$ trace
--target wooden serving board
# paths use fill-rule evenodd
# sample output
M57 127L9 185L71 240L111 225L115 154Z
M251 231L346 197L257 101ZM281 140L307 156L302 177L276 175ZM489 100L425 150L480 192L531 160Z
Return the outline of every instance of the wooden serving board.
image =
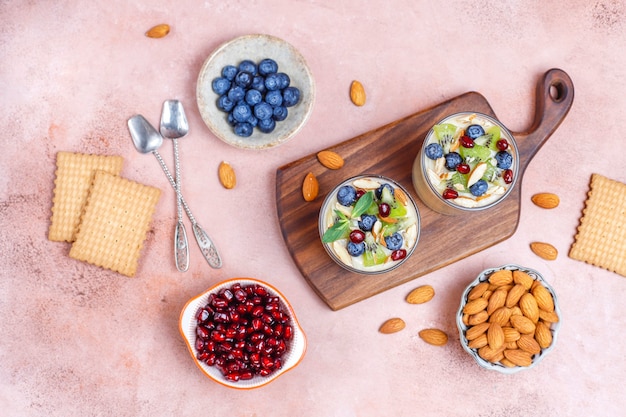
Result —
M305 279L332 310L338 310L474 254L510 237L516 231L520 214L520 192L523 173L531 159L562 122L573 103L574 89L570 78L563 70L553 69L545 73L538 84L534 122L528 132L513 133L520 155L519 178L512 192L502 203L488 210L460 216L445 216L432 211L417 198L412 182L412 164L429 129L448 114L464 111L473 111L495 116L494 112L484 97L477 92L469 92L341 143L328 149L336 152L344 158L345 164L340 170L331 170L320 165L314 153L277 169L276 185L278 218L284 240L292 257ZM387 273L368 276L347 271L335 263L325 252L318 233L318 214L326 194L337 184L345 179L360 174L379 174L395 179L411 192L418 206L421 219L421 231L415 252L402 266ZM312 202L304 201L301 190L304 176L310 171L319 179L320 195Z

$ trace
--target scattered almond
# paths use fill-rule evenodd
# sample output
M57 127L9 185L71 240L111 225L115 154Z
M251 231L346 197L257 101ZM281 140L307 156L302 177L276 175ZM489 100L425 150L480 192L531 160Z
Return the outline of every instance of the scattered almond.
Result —
M352 102L357 106L363 106L366 101L366 96L364 88L360 81L355 80L351 82L350 93L350 97Z
M542 258L546 260L554 260L558 257L558 252L556 248L550 244L542 242L534 242L530 244L530 246L532 251L537 255Z
M325 150L317 153L317 158L320 163L327 168L335 170L342 168L344 164L343 158L337 153L332 151Z
M319 184L317 179L313 173L309 172L305 177L303 182L302 189L303 196L305 201L309 202L314 200L317 196L319 192Z
M407 295L406 301L411 304L421 304L425 303L429 301L434 297L435 293L434 288L429 285L424 285L416 288Z
M406 325L404 321L400 318L391 318L382 324L378 331L384 334L389 334L393 333L398 332L404 329Z
M427 343L437 346L442 346L448 343L448 337L446 333L441 330L437 329L424 329L419 332L419 336Z
M231 165L228 162L222 161L218 168L218 176L219 180L223 187L227 189L231 189L235 187L236 183L236 177L235 172Z
M149 29L145 34L147 37L154 38L162 38L169 34L170 30L170 26L167 24L159 24Z
M539 193L532 196L531 199L532 202L539 207L546 209L550 209L555 208L559 205L560 201L559 197L555 194L551 193Z

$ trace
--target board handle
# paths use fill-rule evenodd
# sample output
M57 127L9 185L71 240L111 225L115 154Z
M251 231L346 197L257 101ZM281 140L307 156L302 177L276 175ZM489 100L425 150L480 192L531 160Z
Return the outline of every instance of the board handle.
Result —
M560 69L555 68L546 72L538 84L536 92L536 100L534 121L528 131L520 133L512 133L516 140L520 157L520 168L523 172L533 157L564 120L572 105L574 97L574 87L571 79L567 73Z

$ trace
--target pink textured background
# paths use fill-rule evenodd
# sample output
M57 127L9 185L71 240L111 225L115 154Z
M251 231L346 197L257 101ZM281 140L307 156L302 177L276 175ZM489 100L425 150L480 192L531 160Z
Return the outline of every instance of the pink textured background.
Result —
M0 414L8 416L155 416L159 415L306 416L552 416L623 415L626 341L621 335L626 323L626 279L567 257L593 172L626 182L624 119L626 112L626 4L615 0L554 2L488 1L293 1L67 1L0 1L0 142L0 252L3 256L0 284ZM503 122L516 133L528 129L534 113L534 88L541 74L555 66L569 73L575 85L575 102L567 118L529 165L522 186L522 211L518 229L510 239L462 261L340 311L332 312L313 292L290 259L277 223L274 188L277 167L470 90L482 92ZM286 39L305 56L316 80L317 96L312 117L296 138L279 148L261 152L238 150L220 142L202 123L195 102L195 81L204 59L222 42L247 33L266 33ZM240 276L256 277L274 284L290 299L307 334L310 348L300 366L262 389L246 392L227 389L204 377L190 359L177 328L178 314L188 299L220 280ZM59 150L124 156L123 176L163 189L135 279L69 259L69 244L47 241L56 155ZM463 289L482 269L513 262L540 270L559 294L564 324L555 350L538 367L509 377L480 369L459 345L453 316ZM202 259L193 240L189 273L177 273L171 255L175 211L174 194L153 157L135 153L125 124L128 117L139 112L157 124L163 99L180 98L186 106L192 133L180 142L184 193L195 214L222 251L224 268L212 271ZM432 302L417 307L403 302L408 291L421 284L431 284L438 293ZM438 348L424 344L416 333L426 327L440 327L450 335L449 345ZM224 159L236 168L239 184L229 191L218 185L217 165ZM533 194L546 191L559 193L562 204L554 211L541 210L529 202ZM528 246L531 241L550 241L561 252L555 262L535 257ZM368 103L359 109L350 103L347 90L353 78L362 81L368 94ZM408 328L394 335L381 335L377 330L382 321L395 316L404 318ZM157 40L143 36L147 28L164 21L173 27L168 37ZM171 165L170 144L161 152Z

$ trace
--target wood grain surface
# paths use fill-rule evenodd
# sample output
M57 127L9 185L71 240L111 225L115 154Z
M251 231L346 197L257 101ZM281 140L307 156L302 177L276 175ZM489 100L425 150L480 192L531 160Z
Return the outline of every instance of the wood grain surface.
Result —
M432 211L419 200L414 190L411 175L413 162L429 129L448 114L464 111L480 112L496 117L486 98L476 92L469 92L346 141L328 149L336 152L344 158L345 164L340 170L329 170L318 162L315 153L278 168L276 177L277 213L283 237L292 258L306 280L327 305L333 310L338 310L474 254L510 237L517 228L520 212L520 192L524 171L531 159L562 122L573 103L574 89L570 78L563 70L553 69L545 73L538 83L535 110L535 118L528 132L513 133L520 155L519 178L511 194L497 206L471 215L445 216ZM318 214L326 194L337 184L345 179L360 174L380 174L394 179L410 191L417 204L421 219L420 237L413 255L400 267L387 273L369 276L347 271L335 263L324 250L318 232ZM306 202L302 196L301 189L304 176L311 171L319 180L320 194L313 202Z

